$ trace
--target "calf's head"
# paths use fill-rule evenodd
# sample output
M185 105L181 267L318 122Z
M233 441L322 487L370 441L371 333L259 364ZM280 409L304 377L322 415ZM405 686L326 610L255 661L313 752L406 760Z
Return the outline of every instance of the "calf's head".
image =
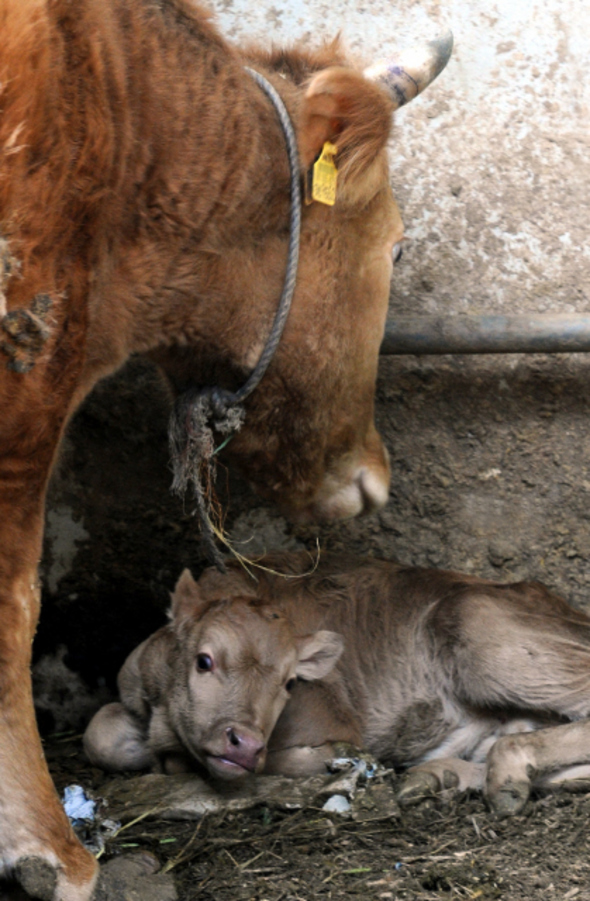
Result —
M172 616L177 642L173 659L168 711L170 721L186 750L215 777L224 780L234 780L262 770L266 759L266 746L271 733L297 679L313 680L321 678L331 670L342 652L342 639L335 632L321 631L305 636L297 636L291 624L281 611L248 595L214 599L203 595L189 571L185 570L176 587L172 601Z

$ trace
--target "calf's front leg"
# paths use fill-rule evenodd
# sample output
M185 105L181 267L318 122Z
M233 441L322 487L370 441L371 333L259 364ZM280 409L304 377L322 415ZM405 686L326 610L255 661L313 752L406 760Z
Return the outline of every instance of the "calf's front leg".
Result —
M362 747L362 737L359 719L343 700L335 686L323 681L310 682L298 681L286 706L281 714L269 740L267 757L264 772L270 774L293 776L307 776L326 772L326 764L341 753L336 746L342 742L354 748Z
M336 756L334 745L330 742L317 746L299 746L272 751L268 753L264 771L268 775L283 775L291 777L301 777L327 773L327 763Z
M397 801L402 806L408 806L419 803L444 791L450 790L458 792L469 789L482 790L484 783L484 776L485 768L484 764L458 758L442 758L431 760L413 767L409 769L402 779L400 787L397 793Z

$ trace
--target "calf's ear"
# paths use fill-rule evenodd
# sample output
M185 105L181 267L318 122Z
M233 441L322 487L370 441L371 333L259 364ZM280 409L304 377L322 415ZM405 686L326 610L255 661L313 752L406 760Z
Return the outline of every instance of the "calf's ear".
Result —
M309 681L313 681L322 678L332 670L342 653L344 646L342 637L337 633L325 630L321 630L298 641L298 649L299 657L296 669L297 676Z
M313 163L327 140L334 143L339 151L336 160L342 179L369 166L386 143L391 129L394 104L380 85L366 79L358 72L342 67L330 67L319 72L311 80L305 92L300 120L299 149L302 166L306 169Z
M199 587L188 567L182 573L171 596L171 617L175 625L181 624L189 618L195 616L199 611L203 602Z

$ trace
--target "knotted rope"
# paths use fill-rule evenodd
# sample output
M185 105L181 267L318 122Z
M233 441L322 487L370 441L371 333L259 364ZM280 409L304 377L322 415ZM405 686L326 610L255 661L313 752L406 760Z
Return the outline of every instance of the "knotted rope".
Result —
M267 342L255 367L244 385L236 393L216 386L188 390L177 399L169 422L169 439L173 468L172 491L183 497L191 485L196 501L196 511L209 557L221 572L226 571L222 556L215 542L215 531L210 514L214 509L221 528L216 529L219 536L222 532L222 523L213 488L216 476L215 456L242 427L246 416L244 402L256 388L264 376L280 341L289 312L295 286L298 265L301 216L301 197L300 172L296 136L288 113L277 91L259 72L245 68L274 104L285 138L289 162L291 185L290 227L286 275L279 304ZM221 445L215 449L215 432L226 437Z

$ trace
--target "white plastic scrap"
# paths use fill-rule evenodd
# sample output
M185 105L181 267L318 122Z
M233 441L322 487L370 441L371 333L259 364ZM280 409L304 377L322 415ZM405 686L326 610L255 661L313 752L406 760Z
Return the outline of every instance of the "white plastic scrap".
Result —
M352 771L356 773L361 777L368 779L374 778L378 772L378 765L375 763L368 763L364 758L350 757L334 758L330 763L330 768L333 772L337 772L352 767Z
M107 838L117 833L121 826L119 822L102 817L97 811L98 803L87 796L83 788L78 785L72 785L64 788L63 805L66 813L79 839L86 848L96 855L102 852Z
M375 762L356 756L342 756L331 760L328 766L329 770L337 775L329 787L333 792L323 806L321 810L347 815L351 810L351 802L354 798L359 787L365 784L369 780L386 771Z
M97 803L87 797L82 787L78 785L71 785L66 787L64 791L63 804L65 811L73 826L80 824L84 820L94 821Z
M330 796L321 809L327 812L334 812L340 814L348 813L351 809L351 804L345 796L340 794Z

